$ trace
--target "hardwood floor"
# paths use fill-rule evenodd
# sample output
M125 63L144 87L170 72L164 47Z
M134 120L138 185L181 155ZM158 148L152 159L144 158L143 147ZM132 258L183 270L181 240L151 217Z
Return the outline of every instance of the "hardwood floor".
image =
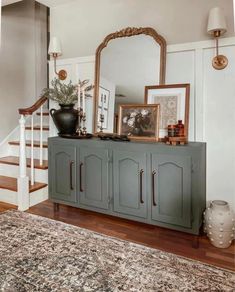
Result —
M3 212L4 212L11 209L17 209L17 207L16 206L1 202L0 203L0 213Z
M60 205L59 212L55 212L53 204L47 201L30 208L28 212L34 214L53 219L108 235L137 243L161 250L169 252L206 263L235 271L235 246L234 242L228 249L219 249L212 246L206 236L201 236L199 240L199 249L192 248L192 243L194 236L188 234L170 230L154 226L148 225L97 213L62 205ZM0 212L13 208L13 206L0 203Z

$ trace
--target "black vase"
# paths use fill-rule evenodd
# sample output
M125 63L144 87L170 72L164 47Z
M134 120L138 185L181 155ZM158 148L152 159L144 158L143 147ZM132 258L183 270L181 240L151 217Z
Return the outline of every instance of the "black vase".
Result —
M55 109L51 109L50 112L52 118L59 132L59 134L73 134L76 132L78 120L78 111L74 109L74 104L70 104L66 105L60 104L61 109L57 110Z

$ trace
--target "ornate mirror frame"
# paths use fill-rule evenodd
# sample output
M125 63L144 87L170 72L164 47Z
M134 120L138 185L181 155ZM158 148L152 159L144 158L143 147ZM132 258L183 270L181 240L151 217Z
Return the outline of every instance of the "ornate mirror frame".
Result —
M144 34L151 37L159 44L160 48L160 68L159 81L156 82L160 85L165 85L166 59L166 42L164 38L156 32L153 28L149 27L141 28L129 27L107 35L103 41L98 47L96 51L95 70L95 76L94 99L94 109L93 114L94 120L93 124L94 130L93 128L93 133L97 134L97 124L98 102L99 93L100 73L100 62L101 54L102 50L106 47L110 41L119 38L130 37L139 35Z

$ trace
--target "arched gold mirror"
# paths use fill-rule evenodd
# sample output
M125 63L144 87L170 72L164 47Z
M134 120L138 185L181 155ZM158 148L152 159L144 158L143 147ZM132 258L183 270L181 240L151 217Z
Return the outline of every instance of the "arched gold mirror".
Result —
M144 104L144 94L145 86L156 85L161 85L165 83L166 57L166 40L152 28L146 28L126 28L117 32L109 34L99 46L96 51L95 77L94 102L94 133L102 132L107 133L117 133L118 113L119 106L123 104Z

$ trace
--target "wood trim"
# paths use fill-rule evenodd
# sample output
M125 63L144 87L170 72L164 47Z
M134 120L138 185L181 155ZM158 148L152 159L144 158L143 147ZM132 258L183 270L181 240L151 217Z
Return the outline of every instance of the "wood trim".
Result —
M38 131L40 131L41 130L40 128L40 124L39 126L35 126L34 125L33 130ZM42 129L44 131L49 131L49 126L43 126L43 128ZM31 126L27 126L26 125L25 130L32 130Z
M9 145L18 146L20 145L20 141L12 141L8 142ZM34 146L35 148L39 148L40 146L40 141L34 141ZM25 145L28 147L29 147L33 146L31 145L31 141L29 140L27 140ZM47 142L43 142L43 148L48 148L48 146Z
M10 177L6 176L0 176L0 188L12 191L17 192L18 188L17 183L17 178ZM37 182L35 182L35 183L32 187L29 181L29 193L31 193L46 187L47 185L48 184Z
M148 104L148 90L157 89L176 88L185 88L186 92L185 93L185 111L184 130L184 134L187 140L188 140L189 119L189 108L190 90L190 84L188 83L184 83L186 84L178 84L160 85L146 86L145 89L145 95L144 100L145 104ZM163 139L160 139L160 141L164 141L164 137Z
M6 156L8 157L4 157L0 158L0 164L12 165L19 166L19 157L11 156ZM43 160L43 164L41 166L40 164L40 160L38 159L34 159L34 168L37 169L45 170L48 169L48 162L47 160ZM27 167L31 167L31 158L27 158L26 161L26 163Z
M27 108L22 108L18 110L20 115L31 115L41 107L47 100L47 98L43 96L40 99L34 103L31 107Z
M102 43L99 45L96 51L95 68L95 76L94 99L94 106L93 115L94 119L93 126L94 127L93 132L97 134L97 123L98 101L99 91L100 73L100 59L102 50L107 46L110 41L118 38L129 37L130 37L143 34L150 36L160 45L160 77L159 84L165 84L166 64L166 40L160 35L154 29L150 27L140 28L132 27L128 27L118 31L110 34L106 36Z

